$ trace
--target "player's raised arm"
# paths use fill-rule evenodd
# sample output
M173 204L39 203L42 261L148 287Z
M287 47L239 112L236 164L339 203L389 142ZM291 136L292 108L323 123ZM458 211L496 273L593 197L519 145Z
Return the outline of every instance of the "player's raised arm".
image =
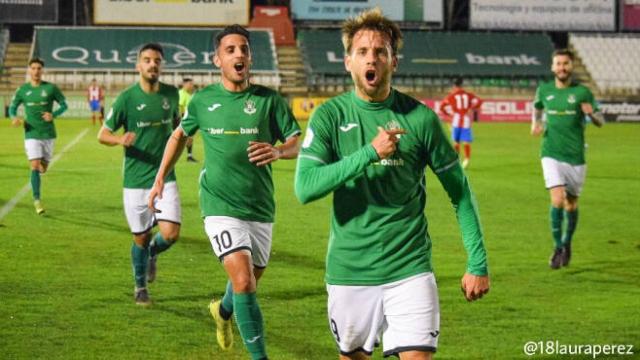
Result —
M373 162L387 158L395 152L398 135L406 133L401 129L386 130L379 127L377 136L368 144L349 156L333 163L328 163L326 154L327 149L321 135L323 131L318 131L319 134L314 134L314 130L310 128L307 132L307 137L303 143L303 149L299 157L295 177L295 193L300 202L304 204L322 198L362 172Z
M173 132L167 142L160 166L158 170L154 184L150 192L148 203L149 208L155 212L158 212L154 205L156 196L161 199L164 186L164 178L170 173L181 154L186 144L187 136L182 128L179 125Z

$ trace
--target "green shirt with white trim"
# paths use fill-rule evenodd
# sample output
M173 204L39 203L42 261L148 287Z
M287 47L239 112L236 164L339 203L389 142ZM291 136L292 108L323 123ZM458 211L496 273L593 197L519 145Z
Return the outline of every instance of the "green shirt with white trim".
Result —
M132 146L125 148L124 177L123 182L124 188L139 189L149 189L153 187L154 180L160 165L166 144L179 117L178 108L178 90L173 86L160 82L158 92L152 93L146 93L137 82L119 94L108 114L103 126L113 132L123 128L125 132L134 132L136 136ZM164 180L167 182L176 180L175 172L171 171Z
M594 112L598 110L598 106L591 91L586 87L577 83L572 83L568 88L557 88L554 81L550 81L539 86L536 92L534 107L539 110L543 110L546 118L546 124L542 140L541 151L541 157L548 157L574 165L580 165L585 164L585 142L584 137L585 123L585 115L581 108L582 103L591 104Z
M271 165L257 166L249 161L247 149L250 141L265 142L274 145L300 133L300 128L286 102L276 91L259 85L251 85L243 92L230 92L221 84L213 84L197 92L190 102L180 125L188 136L192 136L200 129L205 151L204 167L200 177L200 203L202 216L228 216L248 221L273 222L275 214L274 190Z
M320 106L313 114L300 152L296 174L296 195L304 203L320 198L333 192L333 205L327 258L326 283L340 285L380 285L431 271L431 241L424 212L426 200L425 167L431 168L447 191L454 206L468 254L467 271L477 275L487 275L487 266L482 231L475 202L466 178L459 164L457 155L449 142L435 113L418 101L393 89L390 95L383 103L366 102L350 92L334 98ZM378 127L389 129L400 128L406 130L406 134L400 135L396 153L381 161L371 143L378 133Z

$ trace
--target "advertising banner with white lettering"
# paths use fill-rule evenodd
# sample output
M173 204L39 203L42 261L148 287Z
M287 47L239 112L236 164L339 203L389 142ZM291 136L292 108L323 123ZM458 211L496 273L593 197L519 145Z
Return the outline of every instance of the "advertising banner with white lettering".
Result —
M19 23L58 23L58 0L0 0L0 24Z
M213 39L221 29L183 29L123 28L102 28L96 27L83 28L36 27L34 55L43 58L48 69L82 70L134 70L138 50L147 42L157 42L164 47L164 67L171 70L218 71L212 64L212 57L214 49ZM276 72L275 53L271 32L264 30L251 30L251 52L261 55L253 57L252 72Z
M640 30L640 0L622 0L620 9L621 13L621 17L622 29L627 30Z
M611 122L640 122L640 103L620 102L605 102L598 104L604 116L606 121Z
M393 1L377 0L291 0L291 4L292 18L300 20L342 20L355 15L364 10L376 7L380 8L386 16L395 21L411 21L431 23L438 26L442 26L444 15L444 9L443 0L397 0Z
M480 0L470 0L470 29L493 29L564 31L616 31L616 0L610 0Z
M240 24L245 25L249 24L250 1L246 0L94 0L94 24L146 25L204 26Z
M532 100L489 99L483 99L483 103L477 115L477 120L485 122L530 122L533 110ZM442 100L430 99L421 99L423 103L431 108L445 121L450 121L451 119L441 111L440 107Z

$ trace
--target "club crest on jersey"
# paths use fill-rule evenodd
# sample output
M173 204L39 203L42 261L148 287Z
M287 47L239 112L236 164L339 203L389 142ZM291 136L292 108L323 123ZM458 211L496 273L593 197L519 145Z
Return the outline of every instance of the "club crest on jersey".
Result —
M246 100L245 103L244 112L247 114L251 115L255 113L257 111L255 103L251 100Z
M400 123L396 120L390 120L385 126L386 129L389 130L401 129ZM400 133L397 137L399 140L401 137Z
M574 94L569 94L567 99L568 103L572 104L576 102L576 98Z
M168 100L165 96L165 98L163 98L163 102L162 106L163 110L168 110L170 109L170 105Z

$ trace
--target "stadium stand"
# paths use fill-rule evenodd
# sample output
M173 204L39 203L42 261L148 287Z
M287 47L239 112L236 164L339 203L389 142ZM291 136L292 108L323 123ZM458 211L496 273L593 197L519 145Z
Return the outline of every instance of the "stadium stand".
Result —
M605 94L639 95L640 91L640 34L579 34L573 33L569 35L570 45L574 48L599 90Z
M530 89L536 86L539 80L548 76L550 64L549 55L553 50L553 45L549 37L543 34L530 34L434 32L407 30L404 34L404 45L400 55L400 64L394 80L395 85L411 92L419 92L430 87L448 87L453 77L460 76L470 79L469 83L477 87L517 89ZM339 30L322 30L310 29L298 31L298 42L303 54L309 85L314 90L327 92L340 91L350 83L345 70L342 57L343 53Z
M165 52L165 63L162 81L173 84L179 84L186 73L199 85L219 81L219 71L212 66L211 59L213 48L213 40L218 31L209 29L150 28L52 27L35 27L34 43L32 55L43 58L47 68L47 78L66 90L82 90L91 79L95 78L109 90L121 89L136 81L137 75L134 66L137 50L145 42L157 42L163 45ZM280 83L273 33L269 30L252 30L252 50L260 56L254 57L252 72L254 82L277 88Z
M9 33L8 29L2 28L0 26L0 73L2 72L5 54L9 41Z

